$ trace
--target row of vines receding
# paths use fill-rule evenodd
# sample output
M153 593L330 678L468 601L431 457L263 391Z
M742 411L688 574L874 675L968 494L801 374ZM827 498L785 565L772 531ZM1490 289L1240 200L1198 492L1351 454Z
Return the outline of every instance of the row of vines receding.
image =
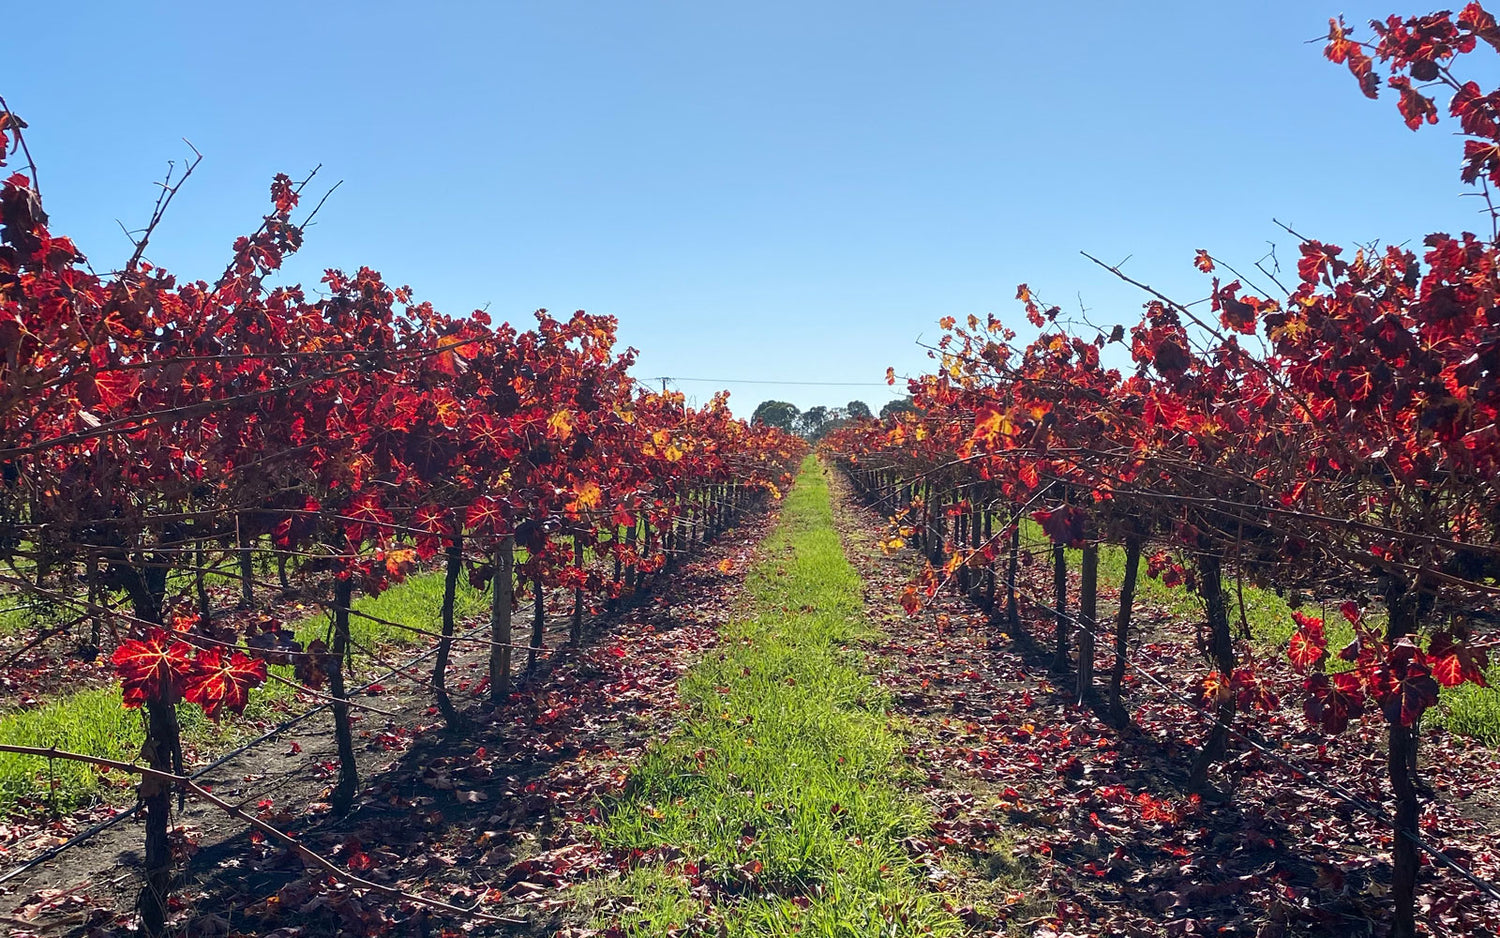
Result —
M1145 285L1145 314L1133 327L1073 325L1022 285L1017 297L1040 337L1025 345L995 317L945 320L934 373L911 379L912 411L844 427L822 444L893 517L888 546L916 546L929 561L904 601L912 611L949 583L989 605L1001 625L1019 625L1018 568L1023 525L1038 524L1051 544L1054 594L1039 606L1055 624L1050 636L1054 671L1073 675L1079 696L1120 726L1131 719L1123 699L1137 568L1191 588L1202 599L1204 668L1187 686L1212 723L1189 771L1189 785L1204 788L1215 765L1279 701L1235 625L1233 582L1244 581L1334 600L1341 626L1298 610L1284 654L1297 673L1305 718L1334 740L1357 720L1384 720L1388 748L1394 936L1414 935L1423 839L1417 727L1444 687L1487 684L1488 651L1497 640L1500 561L1500 242L1493 227L1487 236L1431 234L1420 252L1399 247L1345 250L1301 236L1296 282L1261 289L1205 250L1194 261L1211 282L1209 308L1177 302ZM1500 51L1500 26L1478 3L1459 12L1377 22L1367 42L1332 20L1325 55L1350 69L1367 96L1393 90L1408 127L1437 123L1442 98L1463 139L1463 180L1487 193L1500 182L1500 92L1462 77L1463 58L1483 46ZM1098 550L1116 544L1127 557L1117 620L1100 623L1096 608ZM1082 549L1074 613L1068 607L1066 548ZM1111 674L1093 673L1100 639L1115 648ZM1475 882L1485 902L1500 896L1490 884Z
M347 810L360 787L350 723L349 666L357 596L377 594L418 568L444 569L442 624L430 685L436 705L450 725L464 718L446 687L445 673L455 641L489 649L488 699L499 708L512 698L515 672L530 673L544 652L545 596L566 604L572 644L581 641L584 615L641 595L673 560L785 485L806 446L783 432L733 419L722 396L692 408L679 393L651 393L628 376L636 352L616 349L616 322L607 316L538 314L530 330L495 323L483 312L448 317L370 269L326 272L317 294L275 281L285 258L301 247L310 212L298 215L309 180L274 179L270 210L253 233L235 241L226 268L212 280L182 280L146 260L147 242L186 176L163 183L161 200L127 264L110 274L97 274L71 240L50 230L19 118L0 99L0 165L22 163L0 189L0 588L10 600L48 605L94 654L112 657L127 706L141 708L146 725L145 772L138 790L146 817L145 882L138 901L145 934L162 935L168 914L172 794L185 787L178 705L198 705L211 718L242 711L258 686L275 679L331 704L341 765L330 801ZM219 583L234 583L231 604L252 605L261 591L289 588L289 578L329 614L327 637L303 642L273 614L221 616ZM490 628L457 635L453 600L461 578L493 591ZM512 612L529 595L534 606L530 634L512 635ZM279 582L264 583L261 558L274 558Z

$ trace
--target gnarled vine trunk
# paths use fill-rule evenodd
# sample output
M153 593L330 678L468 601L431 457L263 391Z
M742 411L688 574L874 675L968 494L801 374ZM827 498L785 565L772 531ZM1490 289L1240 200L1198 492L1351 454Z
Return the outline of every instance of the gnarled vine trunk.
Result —
M451 729L460 726L463 721L446 688L446 672L450 657L455 629L455 610L457 586L462 567L461 536L456 534L445 553L445 576L441 612L441 637L439 641L433 675L433 685L435 701L446 725Z
M1199 590L1205 602L1208 630L1208 653L1221 680L1221 690L1214 708L1215 721L1191 769L1188 787L1198 789L1205 785L1209 769L1224 755L1236 710L1235 695L1229 690L1229 683L1236 668L1236 663L1228 615L1228 598L1223 588L1221 561L1217 555L1204 553L1198 556Z
M639 580L640 576L638 558L635 554L635 548L639 538L639 519L635 518L627 529L625 535L625 547L631 552L633 559L628 565L625 572L624 593L633 594L639 587Z
M1119 608L1117 613L1114 640L1114 660L1111 672L1108 696L1108 707L1110 718L1118 727L1123 727L1129 723L1129 715L1122 702L1123 683L1128 660L1128 641L1133 609L1133 603L1143 544L1140 537L1128 537L1125 544L1125 566L1119 597Z
M341 577L335 580L333 610L333 640L329 673L330 696L335 699L331 707L334 719L335 735L340 762L339 780L330 797L330 802L335 811L343 813L351 807L358 788L358 773L353 744L344 668L350 645L349 611L352 598L353 584L351 579Z
M996 590L996 573L994 563L989 561L985 566L984 591L984 605L987 610L993 610ZM991 542L994 534L993 530L994 514L992 505L983 510L983 527L982 538L984 547L993 554Z
M1418 842L1420 804L1417 782L1418 737L1415 726L1403 726L1399 720L1390 720L1388 727L1388 751L1387 766L1395 807L1392 847L1392 873L1391 894L1394 909L1390 938L1413 938L1417 934L1415 920L1415 892L1420 862ZM1418 596L1394 576L1389 582L1386 598L1388 615L1387 640L1393 644L1403 638L1416 635L1419 623Z
M1009 631L1014 634L1018 631L1020 624L1018 601L1018 568L1020 549L1020 530L1019 521L1013 519L1011 524L1007 565L1005 620Z
M142 931L149 938L160 938L165 931L171 884L171 851L169 838L171 810L171 787L158 779L143 779L136 788L145 818L144 866L145 878L137 899ZM137 564L120 563L112 572L129 597L134 617L146 623L159 624L163 622L167 566L153 558L141 558ZM151 768L180 775L183 767L180 730L174 701L154 698L145 702L146 739L143 748L143 757Z
M240 575L241 595L240 604L242 608L251 608L254 604L254 592L253 588L254 572L254 566L252 546L253 539L237 527L236 531L237 551Z
M576 648L582 644L583 619L585 607L584 592L581 586L574 589L572 614L570 624L570 643ZM582 541L575 536L574 545L574 565L581 570L583 566L585 550Z
M536 667L539 651L543 646L545 622L545 604L543 586L540 576L535 576L532 581L534 596L533 618L530 643L527 652L526 673L530 674Z
M144 849L145 880L138 899L142 929L145 935L157 938L164 933L171 885L171 851L169 838L172 788L160 779L146 778L139 783L138 795L145 813L146 831ZM149 699L145 705L148 737L142 752L149 767L162 771L183 774L179 726L174 703Z
M1054 622L1054 654L1050 670L1055 674L1065 674L1070 665L1068 631L1068 616L1066 611L1067 589L1067 564L1065 550L1063 544L1056 544L1053 548Z

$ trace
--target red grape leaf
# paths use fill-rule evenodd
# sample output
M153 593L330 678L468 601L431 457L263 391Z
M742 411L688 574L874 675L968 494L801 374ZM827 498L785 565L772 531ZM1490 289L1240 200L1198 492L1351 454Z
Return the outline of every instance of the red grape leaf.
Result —
M1433 677L1444 687L1454 687L1464 683L1473 683L1484 688L1487 684L1484 671L1488 664L1488 657L1485 649L1473 647L1465 641L1465 637L1443 629L1432 636L1427 650L1422 656L1422 661L1430 670Z
M171 637L164 629L152 628L144 640L129 640L121 643L111 657L121 680L125 707L137 707L148 701L174 704L182 699L183 683L192 670L192 646Z
M222 710L226 709L237 714L242 712L248 702L249 690L262 684L267 676L266 662L233 649L226 658L223 650L215 648L198 652L192 672L185 681L184 696L187 701L198 704L210 719L217 720Z
M1341 673L1332 676L1319 672L1309 676L1303 684L1308 696L1304 702L1304 712L1309 721L1322 727L1325 731L1335 734L1343 732L1351 720L1363 714L1365 693L1357 674L1350 672Z
M1425 710L1437 703L1439 687L1426 666L1417 660L1418 651L1410 644L1399 644L1392 648L1390 657L1374 669L1369 678L1370 693L1380 704L1388 720L1403 726L1413 726Z

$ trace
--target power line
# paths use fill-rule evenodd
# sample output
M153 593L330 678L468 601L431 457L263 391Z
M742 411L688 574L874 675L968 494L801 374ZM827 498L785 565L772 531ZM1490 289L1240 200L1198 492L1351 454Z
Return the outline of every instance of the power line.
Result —
M777 380L769 379L734 379L691 377L659 377L651 380L682 382L696 382L718 384L744 384L794 386L876 387L889 387L886 382L861 382Z

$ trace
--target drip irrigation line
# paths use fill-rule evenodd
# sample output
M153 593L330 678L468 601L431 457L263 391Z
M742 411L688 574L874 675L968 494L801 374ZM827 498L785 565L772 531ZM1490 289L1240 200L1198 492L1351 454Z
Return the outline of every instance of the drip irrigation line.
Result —
M1479 877L1419 835L1397 828L1392 818L1379 806L1333 782L1329 782L1297 765L1249 733L1230 724L1224 728L1228 733L1246 743L1266 758L1377 821L1388 826L1411 841L1428 856L1454 871L1492 901L1500 903L1500 886ZM1103 642L1103 637L1076 615L1049 605L1029 590L1017 589L1017 593L1031 602L1045 613L1071 623L1094 638L1096 645ZM1197 714L1217 720L1215 715L1150 672L1135 665L1127 657L1126 666L1153 683L1179 702Z
M134 815L141 806L137 803L73 836L68 841L50 848L39 855L0 875L1 885L53 859L64 852L121 823ZM218 768L247 751L279 735L332 706L330 702L318 705L275 726L195 771L188 778L194 780ZM394 668L356 688L352 693L361 693L374 685L399 675L437 653L435 646L408 660L405 664ZM486 623L468 631L467 635L489 627Z

